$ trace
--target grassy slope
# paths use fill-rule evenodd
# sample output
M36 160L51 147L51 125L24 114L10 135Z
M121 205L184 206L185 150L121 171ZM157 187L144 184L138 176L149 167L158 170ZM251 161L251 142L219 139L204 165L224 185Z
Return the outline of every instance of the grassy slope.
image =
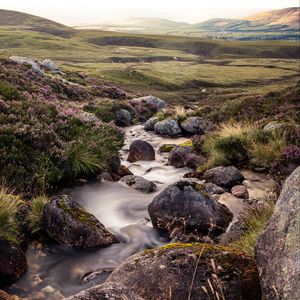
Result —
M299 54L299 48L296 42L233 42L173 36L147 35L137 35L87 30L79 30L69 38L65 38L41 32L34 32L22 29L0 27L0 56L21 55L37 58L50 58L56 61L65 69L83 71L106 80L120 84L127 88L145 94L153 94L176 102L195 101L200 100L204 103L211 103L218 100L223 101L254 94L258 94L283 88L297 80L299 62L296 58ZM210 93L203 95L199 92L200 88L208 88Z

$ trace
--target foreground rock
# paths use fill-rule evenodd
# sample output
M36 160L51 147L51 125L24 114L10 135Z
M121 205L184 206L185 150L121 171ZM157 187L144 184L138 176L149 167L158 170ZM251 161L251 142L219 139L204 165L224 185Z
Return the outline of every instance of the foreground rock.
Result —
M192 147L187 146L176 146L170 153L168 159L168 164L173 166L176 168L188 167L189 168L195 169L200 166L204 164L207 160L203 157L194 153L193 152Z
M144 128L146 131L154 131L154 128L155 124L159 122L159 119L156 117L152 117L154 118L151 118L145 123Z
M26 57L16 56L11 56L9 59L14 62L20 65L26 64L24 65L30 65L32 69L36 74L41 75L43 73L41 69L37 63L37 62L32 59Z
M0 238L0 287L6 286L18 280L21 276L27 269L27 262L26 257L24 253L20 247L1 237Z
M164 136L176 137L182 134L182 132L177 122L177 121L171 119L167 119L156 123L154 126L154 131L158 134Z
M117 111L116 116L116 121L115 119L116 125L123 127L132 125L132 117L129 111L124 109L121 109Z
M256 259L260 271L262 287L265 299L298 299L299 295L300 261L300 249L299 251L300 237L300 168L299 166L286 181L276 205L274 213L265 230L259 238L256 247Z
M190 117L188 118L180 124L181 128L186 132L192 134L204 135L207 131L211 131L214 127L212 123L207 121L205 121L199 117Z
M50 59L46 59L44 60L40 63L41 65L42 66L53 73L59 73L60 71L59 67Z
M135 98L131 100L130 99L130 104L134 107L137 105L145 104L151 107L154 113L159 111L165 107L165 101L156 97L152 96L144 96L146 97Z
M202 184L188 180L182 180L172 184L155 197L148 207L148 211L154 228L167 233L169 236L172 235L172 231L178 228L184 228L186 233L192 232L202 235L207 235L208 233L213 236L223 233L231 221L233 216L233 215L227 207L214 200L207 192Z
M151 181L145 179L141 177L133 175L128 175L130 176L126 176L121 179L121 182L123 182L134 189L138 190L145 193L149 193L154 192L157 186Z
M214 183L215 184L223 188L230 189L235 185L239 185L243 182L244 178L244 177L241 173L236 167L232 166L227 167L219 166L221 167L216 167L206 171L204 174L204 179L208 182Z
M89 213L81 206L72 200L66 195L55 196L45 207L42 222L44 228L50 237L59 243L68 246L73 246L87 248L93 248L103 246L108 246L117 241L116 237L107 230L93 215Z
M236 185L238 186L234 186L231 190L231 192L235 197L243 199L247 199L249 198L249 194L247 188L243 185Z
M169 244L164 247L152 250L148 250L129 258L109 276L105 284L91 289L76 296L69 298L69 300L103 299L127 299L133 300L137 299L154 300L164 300L168 299L177 300L189 299L189 294L191 300L202 300L217 299L216 294L223 295L218 299L235 300L239 299L247 300L261 299L261 293L257 268L252 258L232 248L223 246L214 246L207 244L181 244ZM112 298L112 294L108 292L106 297L103 297L105 291L117 288L120 286L118 294L116 290L116 298Z
M145 141L139 140L135 140L137 141L132 142L129 148L129 152L128 161L133 162L134 162L142 160L147 161L151 161L155 159L155 153L154 149L151 144Z

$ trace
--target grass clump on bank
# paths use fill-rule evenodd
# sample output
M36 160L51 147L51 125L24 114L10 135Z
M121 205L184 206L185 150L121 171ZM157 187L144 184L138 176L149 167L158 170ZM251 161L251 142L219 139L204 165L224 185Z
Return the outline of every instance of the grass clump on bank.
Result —
M266 204L262 205L257 204L253 205L243 212L240 216L241 227L243 228L243 232L235 242L231 246L236 247L254 257L254 250L256 242L260 234L262 233L266 226L273 213L274 207L274 203L269 201Z
M220 165L239 165L250 164L256 167L260 167L269 168L276 163L280 161L284 149L287 145L287 141L284 132L268 131L246 122L230 122L220 125L218 130L208 135L203 142L202 151L208 156L208 163L199 169L202 171Z

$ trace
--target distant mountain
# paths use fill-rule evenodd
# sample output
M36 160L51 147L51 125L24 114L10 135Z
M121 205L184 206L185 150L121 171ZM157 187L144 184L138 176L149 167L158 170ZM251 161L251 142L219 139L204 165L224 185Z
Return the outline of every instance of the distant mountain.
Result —
M193 25L189 28L209 31L229 31L233 32L244 31L259 31L294 30L299 30L300 14L300 9L296 7L291 7L293 8L289 8L265 12L251 16L247 18L243 19L213 19Z
M272 26L275 25L280 25L287 26L284 28L289 29L299 29L300 17L300 11L299 7L292 7L290 8L282 9L265 12L251 16L244 19L252 22L256 22L258 24L263 24Z
M40 17L20 12L0 9L0 26L9 27L19 28L47 33L52 34L59 36L66 37L70 35L74 32L74 29L65 25L56 22Z

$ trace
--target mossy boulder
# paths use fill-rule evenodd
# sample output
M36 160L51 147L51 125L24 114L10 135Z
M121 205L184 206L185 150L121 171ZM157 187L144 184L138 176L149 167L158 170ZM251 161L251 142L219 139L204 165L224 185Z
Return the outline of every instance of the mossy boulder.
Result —
M151 181L145 179L139 176L131 175L129 175L122 178L121 181L122 182L134 189L138 190L145 193L150 193L155 191L157 187L156 184Z
M145 251L129 258L109 276L105 284L91 289L76 296L69 298L73 300L94 299L107 299L101 297L103 291L115 286L117 284L128 289L120 289L118 296L124 295L123 299L129 299L166 300L164 299L180 300L184 299L199 300L219 299L234 300L248 300L261 299L261 294L258 271L254 260L242 252L230 247L198 243L194 244L183 244L178 243L167 245L161 248ZM129 292L137 296L132 298L128 297Z
M154 127L157 122L159 122L159 119L157 117L153 117L151 118L145 123L144 128L147 131L154 131Z
M158 135L174 137L180 136L182 133L182 131L179 126L177 121L170 119L165 119L165 120L158 122L155 124L154 129L155 133L159 134Z
M189 117L180 124L181 128L186 132L190 134L195 134L202 135L206 133L208 131L212 131L210 130L214 129L214 125L211 122L203 120L202 118L198 117Z
M215 236L224 232L232 219L233 215L229 209L224 205L219 203L211 197L202 184L192 180L181 180L169 186L154 198L148 207L148 210L153 226L160 231L164 232L171 236L173 231L181 228L186 233L197 233L200 235L208 235Z
M178 145L174 144L164 144L160 146L158 151L161 153L169 153Z
M26 272L27 268L27 262L25 254L19 246L1 237L0 238L0 287L6 286L16 281L20 278L22 274Z
M101 222L91 214L87 212L84 208L74 201L67 195L61 195L53 198L46 205L43 213L42 222L42 226L46 231L50 237L60 244L67 246L73 246L85 248L92 248L111 245L113 243L118 242L115 236L107 230Z

